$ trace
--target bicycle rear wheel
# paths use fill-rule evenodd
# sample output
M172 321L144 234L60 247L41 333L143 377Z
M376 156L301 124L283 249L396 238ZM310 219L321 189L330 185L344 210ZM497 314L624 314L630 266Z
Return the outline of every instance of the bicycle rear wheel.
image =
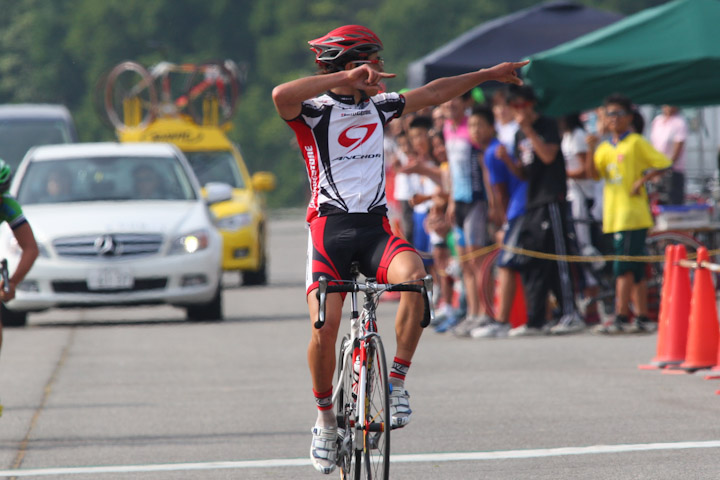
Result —
M338 375L338 383L337 387L339 390L336 405L338 427L344 431L343 439L339 439L337 463L343 480L360 480L362 452L353 449L357 413L355 407L356 402L353 392L353 364L349 364L347 369L343 368L349 352L352 360L352 347L349 335L345 335L341 343L337 367Z
M151 74L141 65L135 62L127 61L117 65L108 73L105 85L104 98L104 104L107 116L116 129L123 129L129 127L145 128L154 118L157 108L157 95Z
M367 340L367 357L366 361L367 383L365 398L365 423L366 427L363 453L365 476L369 480L384 480L389 478L390 456L390 440L391 422L389 396L390 389L384 349L380 337L372 334Z

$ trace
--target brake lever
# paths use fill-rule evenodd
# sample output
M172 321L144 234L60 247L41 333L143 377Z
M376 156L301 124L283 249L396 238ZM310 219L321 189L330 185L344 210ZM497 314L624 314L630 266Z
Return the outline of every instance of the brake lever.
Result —
M318 281L319 282L317 294L319 301L319 305L318 320L314 323L314 327L318 329L322 328L325 322L325 306L327 294L328 280L326 276L321 276Z

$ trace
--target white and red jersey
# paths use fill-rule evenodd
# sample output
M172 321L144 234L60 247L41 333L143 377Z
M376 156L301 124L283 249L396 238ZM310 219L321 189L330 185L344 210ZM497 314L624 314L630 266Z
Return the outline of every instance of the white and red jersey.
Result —
M344 96L329 92L321 96L303 102L300 116L287 122L295 132L302 153L305 160L311 189L311 197L307 214L308 222L319 216L343 213L386 213L384 150L384 125L401 115L405 105L405 97L396 93L382 93L355 103L353 96Z

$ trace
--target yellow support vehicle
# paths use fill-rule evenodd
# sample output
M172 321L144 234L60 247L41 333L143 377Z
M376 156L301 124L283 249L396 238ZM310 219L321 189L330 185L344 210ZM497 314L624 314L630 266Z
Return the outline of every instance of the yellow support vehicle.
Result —
M250 175L239 149L225 134L230 124L219 113L218 98L211 95L201 99L202 116L186 114L176 107L178 102L169 103L167 95L163 103L151 104L133 95L122 98L122 121L114 121L119 142L165 142L175 144L187 157L200 183L204 187L209 183L225 183L233 188L232 200L214 204L210 207L223 238L223 251L222 268L226 271L240 271L244 285L261 285L267 282L268 257L267 244L268 233L264 197L261 193L275 189L275 176L269 172L260 172ZM152 71L143 73L135 85L143 86L148 73L153 77ZM108 83L108 95L118 88ZM138 64L132 64L132 69L139 70ZM130 70L126 66L122 72ZM136 86L134 90L143 91Z

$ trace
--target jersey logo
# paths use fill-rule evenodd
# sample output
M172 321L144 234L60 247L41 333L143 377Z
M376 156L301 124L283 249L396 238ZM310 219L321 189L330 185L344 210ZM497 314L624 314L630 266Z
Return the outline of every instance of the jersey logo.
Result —
M358 125L349 127L340 134L338 141L343 147L353 147L347 153L351 152L361 145L371 137L377 127L377 124L367 124L365 125ZM353 137L347 134L356 129L364 129L365 131L364 137L355 137L354 134L358 132L353 132Z

